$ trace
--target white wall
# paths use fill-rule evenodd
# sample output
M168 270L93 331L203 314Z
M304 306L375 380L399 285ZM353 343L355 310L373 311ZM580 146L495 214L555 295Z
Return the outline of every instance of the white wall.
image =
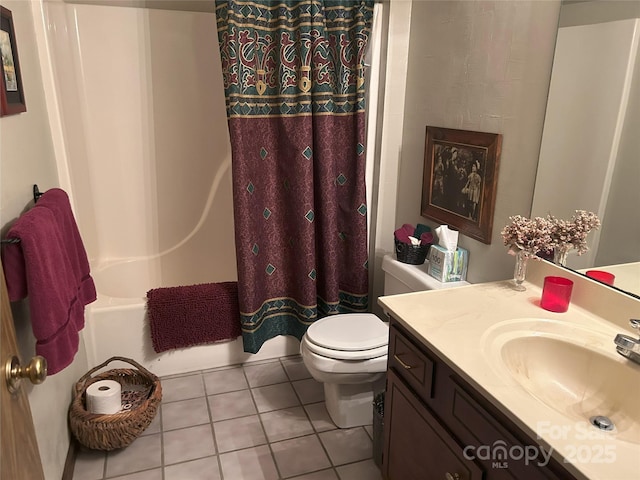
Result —
M3 0L2 5L12 11L27 109L25 113L0 118L0 226L4 235L9 226L32 201L32 184L37 183L42 191L59 185L55 164L53 144L46 111L41 70L39 63L34 26L30 3L22 0ZM67 423L67 410L71 400L71 385L88 370L84 345L82 344L71 366L54 376L49 377L43 384L36 387L23 383L28 392L45 478L58 480L61 476L69 443ZM14 305L14 316L21 358L28 361L34 353L34 341L25 301Z
M490 2L486 1L414 1L411 12L410 38L399 177L395 225L414 223L437 225L420 216L421 195L426 125L503 134L503 146L498 176L497 196L491 244L489 246L461 235L459 244L470 251L468 280L474 283L511 277L513 270L513 258L507 254L499 232L512 214L529 215L531 205L553 55L560 4L555 1ZM391 230L377 234L392 236Z
M370 242L370 267L373 271L370 277L370 304L372 311L380 316L384 315L376 300L384 291L384 273L382 269L382 261L385 254L394 250L393 235L396 222L396 209L399 184L398 172L402 151L402 136L407 74L412 2L403 0L394 0L383 3L384 13L387 17L383 34L386 43L381 60L382 79L381 84L383 98L378 105L378 140L376 144L377 182L373 185L368 185L368 189L373 189L373 204L369 207L375 214L375 219L372 223L372 233L374 237Z

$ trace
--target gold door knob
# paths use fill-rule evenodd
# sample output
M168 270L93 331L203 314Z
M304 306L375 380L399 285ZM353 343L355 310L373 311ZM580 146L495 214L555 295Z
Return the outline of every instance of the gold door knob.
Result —
M23 378L28 378L34 384L40 384L45 381L47 374L47 362L45 358L41 356L34 356L26 367L20 366L20 361L17 356L13 356L5 362L5 377L8 389L10 393L15 393L19 387L20 383Z
M446 480L459 480L460 478L460 476L456 473L452 474L448 472L446 472L445 477Z

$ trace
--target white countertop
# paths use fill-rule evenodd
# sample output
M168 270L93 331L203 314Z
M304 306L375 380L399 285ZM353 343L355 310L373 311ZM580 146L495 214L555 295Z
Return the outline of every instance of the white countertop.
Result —
M574 342L596 350L616 362L632 363L616 353L613 338L622 331L623 320L614 323L593 312L611 311L618 315L640 315L640 301L627 296L618 303L616 295L625 295L587 279L545 262L533 262L530 268L532 282L525 282L526 292L514 291L511 281L496 282L466 286L445 290L421 292L381 297L379 302L387 312L399 321L424 344L437 353L456 371L479 390L522 429L541 444L552 449L555 458L572 460L564 466L578 478L606 480L623 480L640 478L640 427L635 421L631 430L622 435L611 432L599 432L584 419L573 418L534 397L509 373L500 358L499 344L516 329L531 335L544 335L544 331L560 331ZM592 309L572 303L566 313L551 313L539 307L541 277L559 274L574 279L574 297L583 304L597 306ZM636 369L640 383L640 365L631 364ZM595 298L594 291L602 294L602 298ZM614 303L624 306L623 312ZM640 410L640 397L636 403Z

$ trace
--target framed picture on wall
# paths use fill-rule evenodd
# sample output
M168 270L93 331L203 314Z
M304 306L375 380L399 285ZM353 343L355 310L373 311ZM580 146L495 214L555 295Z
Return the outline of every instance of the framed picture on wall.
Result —
M424 162L424 170L421 209L422 216L457 229L460 233L490 245L493 221L502 135L496 134L443 128L427 126Z
M1 66L2 70L0 76L0 116L12 115L26 111L26 104L24 96L15 34L12 15L10 10L0 6L0 40Z

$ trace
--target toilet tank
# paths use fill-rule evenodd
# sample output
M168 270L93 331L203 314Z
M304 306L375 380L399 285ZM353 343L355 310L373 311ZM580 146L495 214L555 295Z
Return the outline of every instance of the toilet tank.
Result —
M382 268L385 273L384 282L384 295L389 295L455 287L470 284L466 281L448 282L441 282L430 276L427 272L427 262L421 265L414 265L403 263L398 261L393 254L388 254L383 257Z

